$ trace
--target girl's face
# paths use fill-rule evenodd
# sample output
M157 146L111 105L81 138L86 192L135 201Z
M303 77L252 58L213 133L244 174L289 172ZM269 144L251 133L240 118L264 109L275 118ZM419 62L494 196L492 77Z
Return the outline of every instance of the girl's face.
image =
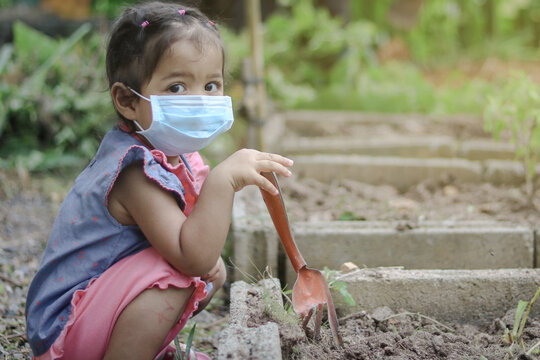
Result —
M141 88L141 93L146 97L153 95L223 95L223 58L221 48L216 44L211 43L200 50L188 39L175 42L163 56L158 63L148 83ZM136 121L145 129L149 128L152 121L151 108L150 103L146 101L138 101L136 105Z

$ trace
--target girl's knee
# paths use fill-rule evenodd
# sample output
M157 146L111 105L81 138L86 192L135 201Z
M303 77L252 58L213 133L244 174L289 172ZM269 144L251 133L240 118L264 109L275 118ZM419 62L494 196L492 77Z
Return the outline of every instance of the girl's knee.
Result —
M155 355L173 327L178 321L184 312L187 304L193 293L194 287L180 289L173 287L162 289L155 287L144 291L135 298L122 312L114 325L105 359L128 358L150 358Z

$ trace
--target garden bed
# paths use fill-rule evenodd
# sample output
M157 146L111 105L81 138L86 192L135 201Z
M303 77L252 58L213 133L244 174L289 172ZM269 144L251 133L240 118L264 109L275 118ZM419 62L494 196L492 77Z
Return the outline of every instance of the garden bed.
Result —
M362 311L340 317L340 332L346 345L342 348L336 348L330 329L323 326L320 340L313 340L311 330L306 335L298 324L298 318L290 311L284 310L283 303L275 299L280 297L279 286L268 286L269 281L278 281L267 279L256 284L234 283L231 292L231 323L239 324L253 330L265 324L276 322L279 334L282 359L413 359L417 360L450 359L534 359L538 351L525 356L523 349L530 350L540 338L540 318L529 317L523 332L523 348L516 345L512 347L502 341L506 329L512 330L515 312L512 308L513 304L508 304L508 311L493 319L486 319L486 325L474 325L463 323L441 322L434 318L418 313L411 313L404 309L393 310L387 307L380 307L370 312ZM219 350L218 359L240 359L236 353ZM252 353L251 359L265 359L265 353ZM255 349L256 344L251 343L242 345ZM225 333L221 342L229 340ZM241 312L234 312L234 309L245 309ZM244 339L236 339L241 344Z

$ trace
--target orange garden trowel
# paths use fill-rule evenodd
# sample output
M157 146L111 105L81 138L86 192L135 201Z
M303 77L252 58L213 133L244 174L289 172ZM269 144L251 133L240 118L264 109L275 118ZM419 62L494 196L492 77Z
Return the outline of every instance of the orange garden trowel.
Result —
M316 306L317 309L314 332L315 338L319 338L322 319L323 304L327 303L328 317L330 326L335 340L338 346L343 346L343 341L338 330L338 322L336 313L327 282L321 272L317 270L308 268L306 263L297 246L293 238L289 223L280 188L276 177L274 173L266 172L261 173L279 190L279 194L273 195L266 191L261 190L262 195L280 239L289 258L293 267L297 274L297 279L293 287L292 294L292 298L293 308L296 313L300 314L303 319L303 326L305 330Z

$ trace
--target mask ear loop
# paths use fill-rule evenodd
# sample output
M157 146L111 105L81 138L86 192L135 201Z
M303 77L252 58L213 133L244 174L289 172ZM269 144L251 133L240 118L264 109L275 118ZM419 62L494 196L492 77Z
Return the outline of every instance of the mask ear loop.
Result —
M133 89L129 86L126 85L129 90L141 98L149 102L151 102L151 100L139 93ZM133 120L133 121L138 128L141 132L146 130L135 120Z
M148 98L139 93L133 89L129 86L126 85L127 88L132 92L143 99L149 102L150 102L152 101Z

